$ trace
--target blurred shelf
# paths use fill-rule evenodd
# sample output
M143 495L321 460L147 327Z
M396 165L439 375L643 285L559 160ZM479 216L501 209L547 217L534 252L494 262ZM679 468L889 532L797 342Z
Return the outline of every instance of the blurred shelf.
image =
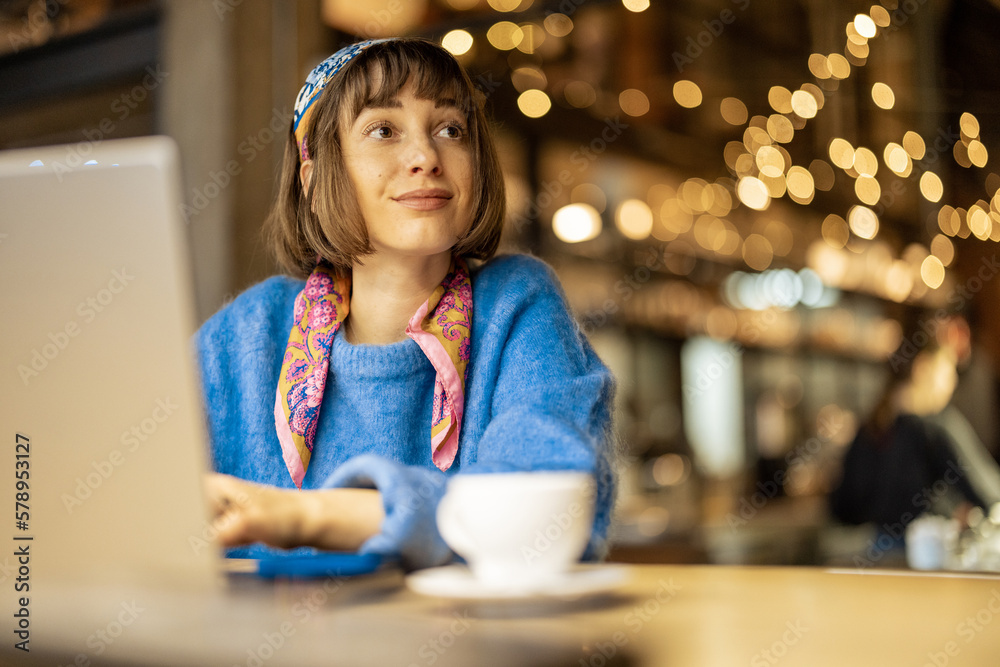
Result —
M100 24L83 32L53 39L38 46L32 46L0 56L0 110L27 106L48 98L69 96L86 89L113 84L132 77L159 62L162 29L161 10L156 3L148 3L141 6L112 10ZM5 35L6 40L13 39L13 35Z

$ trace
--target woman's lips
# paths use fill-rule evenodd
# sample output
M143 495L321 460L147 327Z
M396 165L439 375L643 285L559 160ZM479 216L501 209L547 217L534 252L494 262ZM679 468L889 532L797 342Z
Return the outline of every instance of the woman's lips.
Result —
M410 209L424 211L440 209L447 205L452 197L451 193L442 189L425 189L411 191L394 198L394 201Z

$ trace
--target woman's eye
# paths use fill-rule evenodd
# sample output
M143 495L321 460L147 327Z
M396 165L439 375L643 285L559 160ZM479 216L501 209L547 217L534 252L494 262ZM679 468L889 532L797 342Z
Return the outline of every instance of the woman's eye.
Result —
M449 124L441 130L439 134L448 138L458 139L464 137L465 133L464 127L458 124Z
M367 136L371 136L378 139L388 139L394 137L393 129L387 124L381 123L377 123L365 129L365 133Z

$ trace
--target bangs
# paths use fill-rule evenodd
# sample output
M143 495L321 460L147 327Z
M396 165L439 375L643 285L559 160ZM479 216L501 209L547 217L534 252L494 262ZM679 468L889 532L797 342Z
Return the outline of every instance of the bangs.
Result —
M457 62L434 45L418 40L400 42L389 49L387 44L377 44L370 47L344 70L342 120L347 123L353 122L365 107L388 107L408 81L413 85L415 97L433 101L440 106L455 106L467 117L471 116L473 105L473 92Z

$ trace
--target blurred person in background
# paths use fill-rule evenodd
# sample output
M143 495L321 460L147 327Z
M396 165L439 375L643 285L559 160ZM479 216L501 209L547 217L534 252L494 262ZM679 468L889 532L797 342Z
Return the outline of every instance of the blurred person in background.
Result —
M830 510L835 519L848 524L874 523L880 535L888 535L894 547L902 548L906 526L921 514L930 513L954 517L964 524L968 511L974 506L988 504L973 483L973 470L983 465L980 456L959 453L967 448L989 457L978 441L970 443L975 434L958 411L948 407L958 381L957 365L958 355L954 338L949 336L949 323L944 323L929 334L921 328L912 328L888 363L892 376L871 416L859 429L844 459L841 478L830 495ZM988 473L975 476L989 479Z
M944 409L929 417L931 421L941 427L949 436L955 457L967 474L970 485L987 507L1000 503L1000 467L967 416L956 404L955 395ZM981 369L973 368L973 349L971 331L968 321L964 317L955 316L942 323L937 329L937 337L941 344L953 351L961 378L967 378L968 374ZM960 379L959 388L964 380Z

